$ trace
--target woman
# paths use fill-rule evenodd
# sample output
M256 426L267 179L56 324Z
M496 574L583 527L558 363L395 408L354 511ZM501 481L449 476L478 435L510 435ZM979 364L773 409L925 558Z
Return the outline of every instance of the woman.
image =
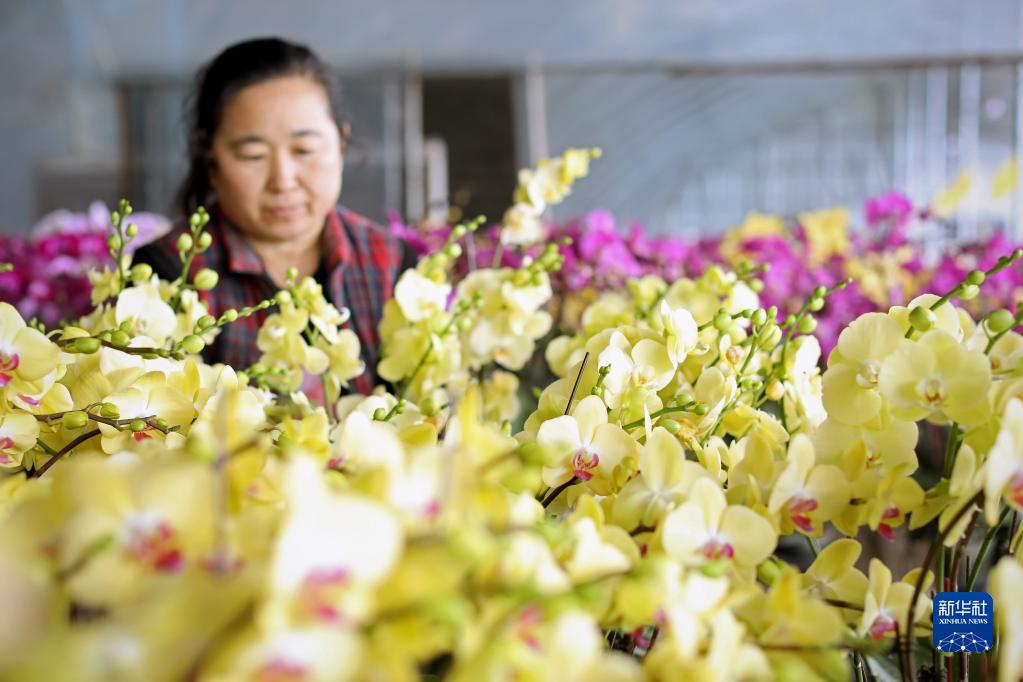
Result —
M351 310L350 324L360 339L367 372L353 381L354 389L367 394L372 388L379 347L377 326L400 272L416 263L413 251L387 230L336 204L341 190L347 123L339 123L336 88L325 64L309 48L272 38L247 41L228 47L199 72L189 114L189 172L181 191L181 208L186 217L200 205L209 209L212 246L192 263L193 271L206 266L220 274L217 287L201 295L216 317L226 309L255 305L285 286L285 273L294 266L301 278L314 275L333 304ZM257 331L269 312L263 311L227 326L204 354L208 362L224 362L242 370L258 361ZM137 252L135 263L149 263L162 278L175 279L181 271L175 243L185 226Z

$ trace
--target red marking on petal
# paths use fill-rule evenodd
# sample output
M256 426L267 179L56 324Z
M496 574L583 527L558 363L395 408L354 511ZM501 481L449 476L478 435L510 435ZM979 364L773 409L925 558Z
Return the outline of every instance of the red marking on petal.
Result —
M0 450L5 450L9 448L13 447L14 443L10 437L0 437Z
M878 533L887 540L891 541L895 540L892 528L888 524L880 523L877 529Z
M588 481L592 479L593 475L592 470L596 468L599 464L599 455L595 452L589 452L580 448L573 457L572 461L573 471L573 475L581 481Z
M796 514L791 514L790 518L794 525L806 533L812 533L814 528L812 522L808 516Z
M874 621L869 630L870 635L875 641L883 638L889 633L894 633L896 629L896 622L892 619L883 615L879 615Z
M434 499L431 500L424 506L423 513L427 519L432 520L436 518L440 510L440 504L438 500Z
M138 442L152 438L149 434L143 431L133 433L133 438Z
M9 464L13 462L15 460L9 456L5 454L1 453L0 454L0 464Z
M34 406L39 406L41 403L41 401L33 398L30 396L23 394L18 394L20 399L27 404Z
M5 387L11 382L12 378L9 374L0 371L0 387Z
M159 571L164 572L177 572L182 568L184 563L182 554L180 550L176 548L169 548L157 556L154 561L154 568Z
M1023 473L1016 472L1010 481L1010 499L1018 505L1023 507Z
M732 559L734 556L734 549L730 543L720 541L716 539L712 539L705 544L702 549L703 554L709 559L719 559L723 558Z
M258 673L256 678L256 682L296 682L306 678L308 671L306 667L300 664L280 659L274 659L266 664Z
M886 519L890 519L897 518L900 514L899 508L895 505L889 505L884 512L882 518Z

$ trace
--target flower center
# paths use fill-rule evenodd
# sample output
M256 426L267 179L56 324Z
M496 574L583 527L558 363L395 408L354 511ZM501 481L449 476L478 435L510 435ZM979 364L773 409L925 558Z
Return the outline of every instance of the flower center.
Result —
M589 481L593 475L593 471L599 464L599 454L590 450L585 446L578 449L574 455L572 461L573 473L575 477L582 481Z
M805 532L810 533L813 529L813 524L809 514L818 508L818 502L815 498L809 497L795 497L789 508L790 518L793 524Z
M335 606L333 597L346 585L349 579L349 573L347 569L342 567L314 569L304 579L300 592L300 602L308 613L321 620L337 623L343 620L344 614Z
M9 353L5 351L0 351L0 387L8 386L13 377L13 373L18 367L20 363L20 359L18 353Z
M882 639L889 633L894 633L896 630L896 621L886 614L879 614L875 619L871 626L869 631L871 638L877 641Z
M1019 506L1023 507L1023 471L1017 471L1010 480L1009 485L1009 498Z
M917 393L921 400L932 407L936 407L943 403L946 396L946 391L943 382L938 378L921 379L917 386Z
M715 560L724 558L731 559L734 557L734 549L730 543L719 538L712 538L702 547L702 553L709 559Z
M257 682L295 682L305 679L308 671L304 665L279 658L269 661L260 671L256 679Z
M861 364L860 369L856 377L856 383L862 388L874 388L877 386L880 370L880 364L874 360L867 360Z
M895 505L889 505L883 513L882 517L883 521L878 526L878 532L886 539L890 541L894 541L894 535L892 527L887 521L890 521L896 519L900 516L900 509Z
M121 543L131 556L154 569L163 572L175 572L182 568L183 558L174 530L167 522L149 513L141 513L128 518L121 533Z

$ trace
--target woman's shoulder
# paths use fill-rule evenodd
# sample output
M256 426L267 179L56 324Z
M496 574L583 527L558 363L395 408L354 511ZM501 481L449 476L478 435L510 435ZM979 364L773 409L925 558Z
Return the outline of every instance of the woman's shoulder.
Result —
M335 208L335 213L357 252L362 252L361 257L372 259L375 263L386 259L392 267L396 267L399 273L415 265L416 257L414 250L407 242L389 228L340 205Z

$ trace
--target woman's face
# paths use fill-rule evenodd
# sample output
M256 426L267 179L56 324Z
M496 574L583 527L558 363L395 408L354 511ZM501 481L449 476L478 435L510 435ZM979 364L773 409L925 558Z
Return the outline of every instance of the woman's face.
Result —
M340 194L343 163L339 131L332 117L326 92L320 84L305 75L276 78L243 88L229 99L224 108L219 126L213 136L210 180L220 208L231 223L248 236L259 241L284 242L318 237L326 216L336 203Z

